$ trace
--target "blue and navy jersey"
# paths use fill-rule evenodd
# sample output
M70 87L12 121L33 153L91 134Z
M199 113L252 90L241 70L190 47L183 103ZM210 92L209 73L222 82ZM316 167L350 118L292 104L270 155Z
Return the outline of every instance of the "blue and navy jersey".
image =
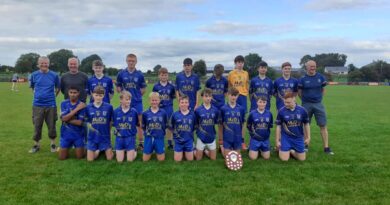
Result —
M302 89L302 102L317 103L322 101L324 87L328 84L325 78L322 74L318 73L317 72L314 76L310 76L306 74L299 80L298 85L298 89Z
M142 113L142 126L144 133L145 137L164 138L165 136L165 131L167 127L168 123L168 118L166 113L163 109L159 109L156 113L153 113L149 107L149 109Z
M71 124L66 122L62 122L61 128L61 132L65 138L66 137L72 138L72 133L78 133L80 137L81 136L83 135L84 130L83 126L79 126ZM78 101L74 104L71 103L69 99L65 100L61 103L61 118L69 113L76 108L81 101ZM84 121L85 119L85 108L83 109L78 111L73 117L73 119L78 120Z
M173 106L173 99L176 98L176 90L174 86L170 83L169 82L164 86L159 82L155 84L153 88L153 92L158 92L160 96L160 108L171 107Z
M212 106L208 109L203 105L202 105L195 109L196 125L196 133L203 143L212 143L215 139L216 133L215 129L215 125L218 124L219 118L219 109L211 105Z
M278 113L277 118L275 122L276 124L281 126L281 133L282 137L299 138L303 138L304 136L303 125L307 123L309 123L309 119L307 111L302 107L298 105L297 105L294 110L287 109L286 107L281 108Z
M283 98L285 94L289 92L296 93L298 92L298 80L294 78L290 77L290 78L286 80L284 77L280 77L274 81L274 91L276 98L276 104L277 110L278 110L283 107L284 107L284 102Z
M98 131L97 132L93 131L88 132L88 141L92 141L96 143L101 142L99 141L103 138L109 138L110 136L110 128L113 115L113 108L110 104L103 102L101 106L100 107L96 107L93 103L89 104L86 108L86 114L87 122L91 124L94 129Z
M181 142L185 142L191 139L193 139L193 134L195 122L195 116L194 112L190 111L187 115L182 114L180 110L175 112L172 116L170 121L171 127L173 131L173 138L178 141Z
M273 126L273 117L272 113L268 110L264 110L264 112L260 113L258 109L251 111L248 117L247 124L247 128L249 131L250 137L259 140L263 141L264 140L268 140L270 136L270 130Z
M273 88L273 84L271 79L267 77L264 78L266 79L260 79L260 77L258 76L254 78L253 78L250 83L250 87L249 91L251 102L251 110L257 109L257 102L256 102L259 97L263 96L267 98L267 102L266 109L269 110L270 110L270 103L271 95L272 97L274 91Z
M30 86L34 91L33 106L44 107L56 107L56 100L55 89L59 89L60 85L60 80L58 74L50 70L49 71L45 73L39 70L34 72L31 75L30 82Z
M136 71L130 73L127 68L125 68L118 73L117 78L116 86L121 88L122 90L126 90L130 92L132 96L131 102L131 106L136 104L137 103L142 102L142 98L141 89L145 88L147 86L143 75L141 71L135 70Z
M110 94L114 94L114 91L112 79L110 77L104 76L100 79L98 79L94 74L92 77L88 79L88 83L87 92L90 96L91 94L92 96L93 91L96 86L103 86L105 89L105 95L103 99L104 102L109 103L110 103ZM91 96L90 101L90 103L93 103L93 97Z
M179 93L187 95L189 98L189 104L190 110L192 110L193 112L196 103L197 91L200 90L200 82L199 78L196 74L192 73L189 77L186 76L184 72L181 72L177 75L176 80L176 88L179 92Z
M212 91L212 102L211 102L215 107L220 108L225 104L225 94L227 93L228 89L228 81L225 77L221 76L221 79L217 80L215 76L212 76L206 81L205 86L206 88L210 88Z
M223 134L224 140L232 141L236 141L234 139L240 138L241 140L242 136L242 126L245 121L245 111L243 107L237 104L236 105L235 107L231 107L229 104L225 104L220 110L221 114L221 121L223 124Z
M133 108L131 108L126 112L123 111L121 106L120 106L114 110L113 117L113 126L115 127L116 131L116 136L119 137L135 137L137 133L137 126L139 126L138 114L136 110Z

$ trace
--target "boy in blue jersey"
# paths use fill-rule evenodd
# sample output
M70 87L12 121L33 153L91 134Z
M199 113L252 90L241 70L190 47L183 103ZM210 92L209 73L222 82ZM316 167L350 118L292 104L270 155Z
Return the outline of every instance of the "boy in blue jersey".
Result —
M185 95L179 96L179 110L175 112L172 116L170 121L171 123L171 128L173 131L173 137L175 142L174 145L174 160L177 162L182 161L183 155L183 151L185 156L188 161L192 161L194 156L193 153L193 135L195 120L195 115L189 108L189 97Z
M273 118L272 113L268 110L266 110L267 98L262 96L257 99L257 109L251 111L248 117L247 124L247 128L250 134L249 158L253 160L257 159L259 151L261 152L261 156L265 159L270 159L270 144L269 140L270 134L270 130L273 126Z
M164 139L168 121L167 116L165 110L160 108L160 97L159 93L155 92L151 92L149 96L150 102L150 108L143 113L142 120L143 120L142 125L144 132L145 140L144 144L143 157L143 161L149 161L154 151L156 154L157 161L165 161Z
M89 130L87 138L87 161L94 161L99 155L100 151L104 151L106 156L106 160L112 160L113 156L112 148L111 143L111 125L113 114L113 108L110 104L103 102L105 91L104 87L100 86L96 86L92 94L93 99L94 97L94 102L88 105L86 109L86 116Z
M237 100L239 92L236 88L232 87L228 91L228 103L224 105L221 109L221 122L223 125L223 142L224 152L223 156L226 156L229 152L233 150L237 152L240 152L243 135L242 137L242 131L243 125L245 121L245 109L241 106L237 104Z
M173 100L176 96L176 90L174 86L169 82L168 81L168 70L164 67L159 69L159 82L155 84L152 91L154 92L158 92L160 96L160 108L165 110L168 119L170 119L173 113ZM168 129L166 129L167 136L168 142L168 149L173 150L172 137L172 132Z
M294 93L285 93L284 98L284 102L285 106L279 110L275 124L277 125L276 130L275 143L279 151L279 158L283 161L288 161L291 156L300 161L306 160L305 145L309 145L310 141L310 127L308 114L304 108L296 104L295 97Z
M128 54L126 58L127 67L119 72L117 76L117 80L116 84L118 93L122 91L122 90L126 90L131 93L132 97L131 103L131 107L136 109L138 113L139 122L142 122L142 112L143 110L142 97L146 90L146 83L142 72L136 69L137 60L137 56L134 54ZM143 135L142 128L138 126L137 130L139 142L138 149L143 150Z
M202 105L195 109L196 125L196 133L198 137L196 145L196 156L195 156L197 160L201 160L203 156L203 152L205 151L207 156L212 160L216 160L216 147L215 136L216 134L215 129L215 125L218 124L219 116L219 109L211 104L213 90L206 88L201 92L201 94L203 101ZM204 149L207 148L207 150Z
M274 95L276 99L276 106L277 110L280 110L284 105L284 94L288 92L291 92L296 95L298 91L298 80L292 77L291 76L291 70L292 68L290 63L288 62L284 62L281 67L282 71L282 77L279 78L274 81Z
M322 99L325 92L325 87L327 84L325 77L316 71L317 66L315 61L310 60L306 64L306 74L299 80L298 87L298 94L302 100L302 106L307 110L310 121L313 115L314 115L318 126L320 127L320 133L322 138L324 153L332 155L334 154L329 145L328 138L327 120L325 108L322 103Z
M189 108L192 112L197 106L198 108L198 101L200 97L200 82L199 78L196 74L192 72L193 65L192 64L192 59L188 58L185 58L183 62L183 72L181 72L177 75L176 80L176 95L178 99L181 95L185 95L189 97Z
M273 85L272 80L268 77L266 75L268 67L268 65L266 62L262 61L263 62L259 62L257 66L259 74L258 76L253 78L250 83L249 94L250 94L251 104L251 111L257 109L257 99L262 96L266 97L267 101L266 109L270 111L270 101L271 97L273 94Z
M99 85L104 87L105 89L105 95L103 99L104 102L109 103L112 98L114 94L113 83L111 78L107 76L105 76L103 72L104 68L104 63L100 60L94 60L92 64L92 68L94 72L94 75L88 79L88 84L87 91L88 95L91 95L94 88ZM93 99L92 96L91 96L90 101L90 103L93 103Z
M126 152L127 161L131 162L135 160L137 153L135 150L137 129L137 125L139 127L138 114L136 110L130 106L131 100L131 94L127 91L122 91L120 95L120 106L114 110L113 117L113 125L115 129L115 133L116 137L115 144L116 156L117 162L123 162L125 157Z
M60 118L62 122L61 129L60 142L59 159L64 160L68 158L70 148L74 147L77 160L78 159L82 159L84 156L84 146L85 148L84 139L84 133L85 131L83 126L85 114L85 109L86 105L79 100L80 91L77 87L71 86L68 90L69 99L65 100L61 103L61 116Z
M58 95L60 83L59 79L58 74L50 70L49 69L50 62L49 58L45 56L41 56L38 60L38 66L39 70L32 73L31 76L30 86L33 91L33 100L32 117L34 128L34 132L33 139L35 143L29 152L34 154L40 150L40 141L42 137L42 130L43 122L45 121L48 128L48 135L50 139L51 143L50 147L52 152L56 152L57 148L55 144L56 132L57 111L56 102L56 95Z
M212 91L212 99L211 104L220 110L220 109L224 104L225 106L225 97L228 90L228 80L223 76L224 70L224 69L223 65L219 64L218 64L214 66L214 75L207 80L205 84L205 88L210 88ZM223 127L221 124L218 124L218 143L221 150L221 153L223 153L223 141L222 137Z

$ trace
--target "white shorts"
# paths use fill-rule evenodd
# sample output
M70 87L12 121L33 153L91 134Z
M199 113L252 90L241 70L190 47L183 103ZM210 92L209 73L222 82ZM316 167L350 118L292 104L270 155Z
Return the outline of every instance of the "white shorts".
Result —
M203 151L206 147L209 150L216 150L216 143L215 139L212 143L203 143L199 138L197 139L196 148L197 150L201 150Z

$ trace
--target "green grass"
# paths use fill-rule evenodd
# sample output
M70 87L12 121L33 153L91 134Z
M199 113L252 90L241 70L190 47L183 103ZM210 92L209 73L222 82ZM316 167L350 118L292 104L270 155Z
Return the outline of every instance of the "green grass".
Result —
M32 93L24 83L18 92L10 92L10 83L0 83L0 148L1 152L0 159L0 204L180 204L389 204L390 177L389 164L390 126L389 87L328 86L324 101L328 112L330 143L336 154L332 156L323 155L318 128L312 124L312 140L307 162L298 162L293 160L286 163L281 162L273 152L270 161L259 160L251 162L245 152L243 169L237 172L228 171L224 166L224 162L219 155L217 161L204 160L199 162L187 162L177 163L173 162L173 153L168 151L166 161L161 163L153 160L144 164L139 158L133 163L118 164L114 161L108 162L102 158L92 163L72 158L65 161L58 161L56 155L49 152L49 142L45 125L41 152L29 155L28 151L32 144L33 129L31 119ZM118 105L117 95L115 96L114 107ZM58 97L58 104L63 97ZM273 133L271 139L272 143L274 139Z

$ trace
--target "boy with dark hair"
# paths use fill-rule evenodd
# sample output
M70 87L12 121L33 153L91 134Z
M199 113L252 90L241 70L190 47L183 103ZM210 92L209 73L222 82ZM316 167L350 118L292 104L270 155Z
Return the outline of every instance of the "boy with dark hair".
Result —
M193 66L192 63L192 59L188 58L185 58L183 62L183 72L181 72L177 75L176 80L176 95L179 100L179 96L184 95L188 96L189 102L189 108L192 112L198 105L198 101L200 97L199 98L200 82L199 78L192 70Z
M104 65L102 61L100 60L94 60L92 63L92 68L94 72L94 75L88 79L88 83L87 92L90 96L95 87L99 85L104 87L105 89L105 95L103 99L104 102L109 103L112 98L114 94L113 83L111 78L107 76L105 76L103 72L104 70ZM90 103L93 103L93 99L91 95Z
M259 73L259 75L255 77L251 80L250 85L249 91L251 102L251 111L257 109L257 99L262 96L266 98L267 100L266 109L270 111L270 100L273 93L273 83L271 79L266 76L268 65L266 62L262 61L257 64L257 68Z
M295 96L297 94L298 90L298 80L292 77L291 76L291 70L292 68L290 63L288 62L284 62L281 67L282 71L282 77L279 78L274 81L274 95L276 98L276 106L277 110L280 110L284 105L284 94L288 92L292 92Z

